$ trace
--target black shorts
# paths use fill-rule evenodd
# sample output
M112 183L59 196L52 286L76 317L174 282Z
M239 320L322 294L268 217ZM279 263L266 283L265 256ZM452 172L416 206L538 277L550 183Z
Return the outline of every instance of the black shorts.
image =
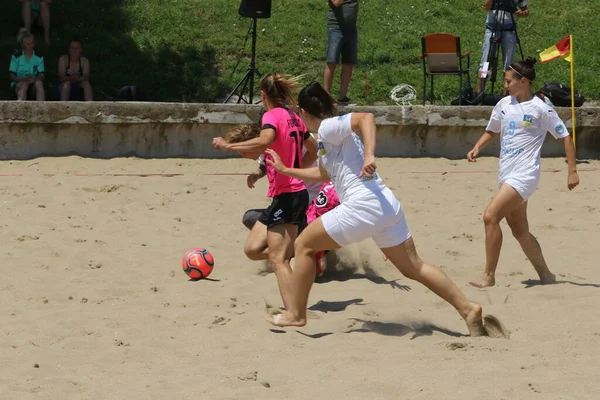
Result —
M270 205L260 216L258 220L269 228L282 223L293 224L297 225L301 227L306 225L306 213L308 206L309 195L307 189L301 191L292 193L283 193L274 197Z

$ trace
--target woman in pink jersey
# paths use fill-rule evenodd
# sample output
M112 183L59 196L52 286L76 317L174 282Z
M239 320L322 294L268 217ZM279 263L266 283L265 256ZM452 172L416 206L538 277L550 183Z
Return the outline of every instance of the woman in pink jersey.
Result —
M338 195L332 182L326 182L321 185L318 193L315 194L314 198L309 205L306 213L307 221L307 225L322 215L338 206L340 203ZM264 212L264 209L249 209L243 214L242 222L247 228L251 230ZM327 251L315 252L316 274L317 277L322 276L327 267L325 255L329 252ZM248 186L252 188L258 179L263 178L262 167L265 165L261 163L258 171L248 176ZM289 265L294 265L291 261Z
M299 227L306 223L306 213L308 205L308 193L302 180L278 173L271 165L267 165L267 175L269 182L267 197L272 198L272 203L261 215L251 231L245 245L245 253L251 260L261 260L268 259L277 277L280 293L286 309L291 299L290 283L292 271L286 261L292 257L295 240L298 234ZM221 137L213 138L213 146L218 149L240 152L246 158L257 158L268 148L274 149L279 155L283 163L290 168L299 168L311 165L317 158L317 145L299 116L293 111L286 107L288 102L296 106L294 95L297 90L297 79L286 79L281 73L271 73L260 79L261 99L266 111L262 117L260 135L253 139L235 143L230 143ZM303 146L308 150L303 157ZM270 155L265 154L265 159L269 161Z

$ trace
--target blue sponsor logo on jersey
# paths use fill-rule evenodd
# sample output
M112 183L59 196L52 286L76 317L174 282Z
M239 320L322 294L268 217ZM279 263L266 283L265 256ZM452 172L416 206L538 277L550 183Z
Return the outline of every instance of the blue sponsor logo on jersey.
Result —
M557 134L562 135L565 131L566 128L565 128L564 124L560 123L555 126L555 130Z
M502 156L511 157L519 156L520 154L524 153L524 149L522 148L502 148L501 150L501 154Z
M524 115L523 120L523 126L526 127L530 127L532 124L533 120L533 116L531 115Z
M319 141L318 144L318 155L320 155L321 156L326 154L327 152L323 144L323 142Z

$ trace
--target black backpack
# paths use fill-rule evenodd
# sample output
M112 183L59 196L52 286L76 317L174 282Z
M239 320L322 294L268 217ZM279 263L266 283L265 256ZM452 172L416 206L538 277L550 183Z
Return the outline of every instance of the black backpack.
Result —
M551 82L549 83L544 83L544 87L535 94L542 99L548 98L555 107L571 107L571 88L558 82ZM575 107L581 107L585 100L583 95L576 90L575 91L575 98L574 103Z

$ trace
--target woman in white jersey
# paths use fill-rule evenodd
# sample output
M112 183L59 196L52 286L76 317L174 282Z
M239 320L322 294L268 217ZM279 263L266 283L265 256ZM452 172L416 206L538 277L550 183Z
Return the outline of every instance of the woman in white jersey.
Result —
M532 92L532 84L535 78L535 59L530 58L513 63L505 73L504 89L510 94L498 102L494 108L485 132L467 156L468 162L475 162L479 151L492 141L496 136L500 136L501 146L499 161L499 190L489 203L484 213L486 261L483 276L477 281L470 282L474 287L486 287L495 285L495 274L502 244L502 233L499 223L505 218L519 244L539 275L541 284L555 283L555 277L548 269L539 244L534 236L530 233L527 215L528 200L538 187L540 176L540 166L541 150L547 132L551 133L554 138L563 140L568 163L567 187L570 191L580 183L577 173L575 149L571 138L563 122L554 110Z
M320 251L336 249L371 237L385 255L406 277L419 281L439 296L454 306L466 322L471 336L481 336L486 334L483 324L481 306L469 301L459 289L440 268L423 262L418 255L404 216L400 203L390 189L386 187L378 174L374 155L376 126L373 113L353 113L331 118L334 112L333 100L319 83L311 83L298 94L300 114L310 132L315 132L319 148L319 167L303 169L288 168L283 165L274 151L267 149L272 158L268 163L281 173L304 180L332 181L339 195L340 205L316 219L295 240L295 267L292 276L292 300L285 312L270 318L270 322L278 326L305 326L307 303L315 272L314 254ZM357 135L356 130L361 132L364 144Z

